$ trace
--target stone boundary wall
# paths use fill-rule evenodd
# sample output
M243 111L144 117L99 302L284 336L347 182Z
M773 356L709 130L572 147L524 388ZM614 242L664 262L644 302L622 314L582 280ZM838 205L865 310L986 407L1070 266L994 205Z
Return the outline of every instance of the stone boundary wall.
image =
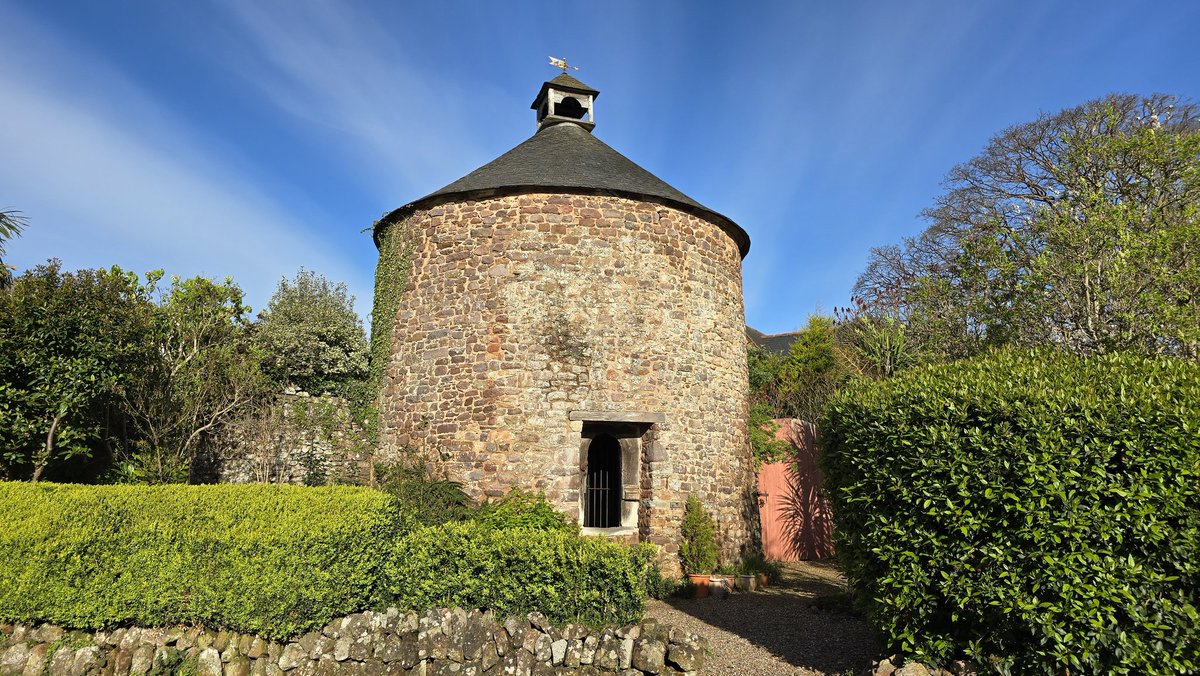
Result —
M357 424L345 399L329 395L312 395L295 389L274 396L271 401L237 420L219 432L209 443L215 465L205 479L224 483L271 483L301 485L320 485L334 483L366 485L371 477L372 445L366 432Z
M489 613L459 609L436 609L420 614L392 609L382 612L365 612L334 620L321 630L308 633L288 642L273 642L253 635L191 627L127 628L94 632L72 631L48 624L33 626L0 624L0 676L106 676L188 674L219 676L351 674L365 676L381 674L481 676L487 674L512 676L624 674L693 674L701 672L707 644L703 638L662 625L650 618L637 625L596 630L574 624L556 629L540 612L496 622Z

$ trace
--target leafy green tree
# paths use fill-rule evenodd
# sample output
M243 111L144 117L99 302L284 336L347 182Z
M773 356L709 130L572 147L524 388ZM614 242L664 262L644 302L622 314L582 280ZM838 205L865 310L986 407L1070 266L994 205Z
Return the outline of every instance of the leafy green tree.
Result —
M1111 95L1006 130L992 140L980 155L950 171L946 193L924 214L931 224L921 236L876 250L855 288L867 311L903 322L909 341L940 345L945 357L968 355L990 344L1053 344L1081 354L1128 350L1200 358L1200 108L1174 96Z
M6 254L5 242L19 235L26 224L25 220L20 213L14 210L0 210L0 290L6 290L12 286L12 268L3 262L3 258Z
M146 329L146 343L156 358L143 361L116 389L122 408L137 433L135 442L124 451L116 472L119 480L159 483L188 481L193 475L194 463L206 439L223 425L262 402L267 385L259 366L260 356L250 341L248 314L241 289L228 277L222 284L200 276L185 280L173 276L169 288L158 288L162 272L149 273L145 291L156 296L157 302Z
M780 417L783 413L782 392L781 394L782 380L781 374L783 367L784 359L783 355L769 352L755 345L748 347L747 359L751 404L761 404L768 413L768 417Z
M804 329L800 330L786 354L772 354L758 348L751 348L748 356L749 378L751 389L751 416L754 417L756 406L767 418L794 417L811 422L817 419L825 402L852 373L838 323L833 316L811 315Z
M752 343L748 349L748 380L751 391L759 398L765 398L774 396L773 388L777 387L779 372L782 362L782 356L774 353L768 352Z
M855 306L835 309L837 319L836 328L839 354L844 357L844 368L855 377L875 379L888 378L909 367L928 362L943 361L947 354L944 345L936 341L926 324L905 321L889 308L867 307L853 299Z
M812 422L817 420L826 402L841 386L850 374L844 346L840 344L839 326L834 317L819 315L811 315L804 329L799 332L783 362L780 374L782 381L781 389L784 412L789 416Z
M90 457L96 450L111 443L120 432L110 413L113 390L135 366L146 359L139 319L151 306L134 276L115 267L110 270L83 270L64 274L58 261L52 260L17 278L10 293L0 294L0 400L0 476L40 479L48 468L78 457Z
M294 280L282 279L255 327L255 341L263 356L263 371L280 386L293 386L312 394L337 394L345 396L367 376L369 351L361 320L353 308L353 299L344 283L332 283L319 274L301 268Z

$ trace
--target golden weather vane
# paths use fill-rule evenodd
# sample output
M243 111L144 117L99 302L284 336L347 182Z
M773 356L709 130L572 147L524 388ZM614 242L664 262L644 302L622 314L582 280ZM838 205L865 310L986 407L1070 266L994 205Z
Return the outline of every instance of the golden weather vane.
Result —
M572 66L567 63L566 59L550 56L550 65L561 68L564 74L570 69L578 71L580 69L576 66Z

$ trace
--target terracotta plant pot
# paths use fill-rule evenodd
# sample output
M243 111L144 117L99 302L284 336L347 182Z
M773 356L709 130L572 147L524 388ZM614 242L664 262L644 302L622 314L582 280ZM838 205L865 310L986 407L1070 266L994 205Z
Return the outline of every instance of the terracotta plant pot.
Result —
M764 588L768 586L768 575L765 573L757 573L757 583L760 588Z
M694 593L693 598L704 598L709 597L711 593L710 582L710 575L706 574L690 574L689 572L688 577L694 588Z

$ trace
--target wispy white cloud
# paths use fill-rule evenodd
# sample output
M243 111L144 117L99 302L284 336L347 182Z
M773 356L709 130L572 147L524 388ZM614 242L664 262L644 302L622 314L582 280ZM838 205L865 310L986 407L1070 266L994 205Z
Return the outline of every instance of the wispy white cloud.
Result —
M0 21L10 39L0 62L0 87L5 99L0 115L0 204L24 211L32 223L23 236L10 244L11 263L27 267L51 257L61 258L68 267L95 267L116 264L138 271L161 267L172 273L187 275L234 276L257 306L261 306L281 276L292 274L302 265L348 281L358 296L360 311L369 306L370 272L358 269L320 240L305 220L257 190L240 171L239 162L223 153L222 143L189 126L100 58L11 7L0 7Z
M512 93L499 91L485 84L438 77L437 63L427 55L408 54L396 32L386 28L379 15L359 11L352 3L311 1L278 3L219 0L217 5L242 37L243 51L233 53L229 66L274 101L279 107L331 135L333 146L375 192L392 199L413 199L455 179L491 158L485 137L490 130L477 120L490 115L497 102L509 100Z
M780 300L824 295L833 304L845 303L857 272L862 269L873 237L895 230L897 223L919 224L904 175L881 183L880 174L901 171L904 157L917 154L931 135L950 135L963 108L939 93L938 86L956 66L986 17L986 7L957 7L952 10L902 4L833 11L795 4L778 15L763 40L762 68L745 67L746 77L729 81L750 97L741 145L733 150L735 170L728 173L733 200L727 210L745 218L754 243L743 272L747 313L751 318L778 317ZM790 329L815 307L796 311L774 330Z

